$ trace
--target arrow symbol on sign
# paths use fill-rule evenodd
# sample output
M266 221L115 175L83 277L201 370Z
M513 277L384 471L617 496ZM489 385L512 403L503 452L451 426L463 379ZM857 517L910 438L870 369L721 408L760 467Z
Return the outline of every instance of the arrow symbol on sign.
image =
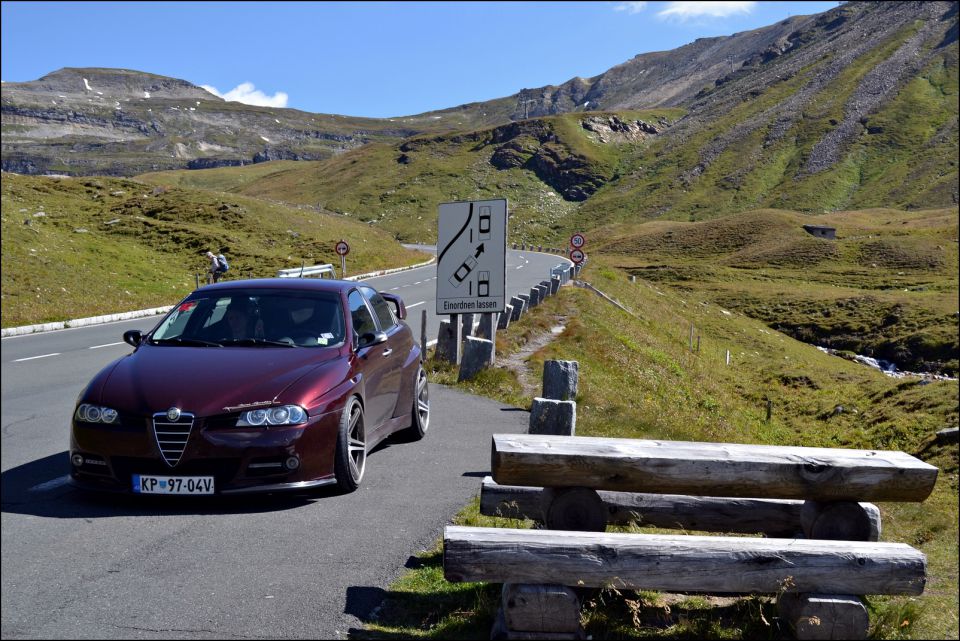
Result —
M479 257L484 251L484 244L482 243L476 248L475 257L475 258Z

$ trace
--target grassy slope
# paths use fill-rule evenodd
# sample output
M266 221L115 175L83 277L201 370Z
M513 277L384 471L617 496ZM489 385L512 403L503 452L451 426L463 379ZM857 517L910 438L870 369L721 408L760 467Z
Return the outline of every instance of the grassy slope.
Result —
M882 503L883 540L909 543L927 554L929 581L922 597L870 597L869 601L875 638L957 638L957 607L958 464L956 447L931 446L934 431L957 423L957 381L921 384L916 380L895 380L865 367L820 352L739 314L727 312L692 292L682 292L652 281L628 282L627 273L613 266L618 259L596 258L582 275L636 313L628 316L588 291L568 288L498 336L498 355L514 351L535 328L546 329L565 318L566 329L557 339L529 359L530 375L538 379L544 359L571 359L580 362L577 427L578 435L902 450L914 454L942 468L934 494L921 505ZM696 596L669 605L659 594L606 591L587 594L584 621L593 638L790 638L778 623L775 609L765 600L750 598L721 607ZM489 630L499 597L499 586L444 582L439 547L421 554L422 567L406 575L389 591L387 604L371 627L369 638L425 636L435 638L482 638ZM462 387L516 404L519 390L509 373L497 367ZM504 527L531 527L531 523L479 516L476 501L457 516L457 522ZM438 365L433 377L448 383L455 381L454 370ZM700 352L689 350L689 326L694 325L701 340ZM773 400L773 419L765 421L766 399ZM732 353L731 366L723 365L726 349ZM846 411L835 416L834 406L843 405Z
M744 210L771 207L818 213L828 211L876 207L929 208L955 204L957 177L957 43L938 50L920 76L905 85L895 98L870 115L863 130L833 168L810 176L801 170L814 145L843 119L845 103L863 77L913 33L907 29L856 61L808 101L801 117L777 142L768 142L770 119L719 155L698 178L684 180L682 176L700 161L700 152L742 123L761 118L768 109L794 95L828 63L825 59L791 78L786 78L678 142L667 136L641 153L630 170L584 204L579 213L580 225L587 228L608 221L663 217L676 220L701 220Z
M274 276L277 269L320 263L338 263L333 246L341 237L351 239L348 270L353 273L425 261L425 255L404 249L385 233L343 218L303 211L241 196L175 188L155 188L136 181L99 178L58 179L4 174L2 186L2 324L6 327L68 319L173 304L195 287L195 273L206 271L208 264L202 252L222 249L231 261L230 278Z
M250 167L145 174L141 178L155 184L189 184L196 187L229 190L261 198L320 207L379 225L404 241L431 241L435 236L437 204L448 201L492 197L507 197L511 210L510 235L517 243L556 237L576 214L578 203L565 200L527 168L499 169L489 163L498 145L492 142L492 129L463 134L419 138L413 149L403 152L400 145L371 144L324 161L305 163L266 163ZM560 154L583 157L594 173L610 178L619 172L625 154L634 154L635 144L607 145L594 142L580 126L581 114L567 114L538 120L557 137L553 146ZM679 109L620 113L622 119L642 119L655 123L660 117L677 118ZM403 154L410 162L399 162Z
M791 211L761 210L698 223L659 221L641 225L617 224L596 231L595 249L616 257L617 264L644 278L669 283L689 293L742 312L800 339L898 362L903 368L918 370L927 367L957 376L958 324L958 214L956 209L909 212L882 210L837 213L817 218L817 222L837 227L838 241L817 240L801 229L807 218Z
M512 205L511 235L517 240L552 241L605 223L643 219L701 220L768 206L811 213L871 207L926 208L953 205L957 180L957 43L938 50L922 73L867 119L866 127L831 169L809 176L802 169L814 146L843 119L846 102L867 73L891 54L913 31L909 28L853 63L806 102L801 117L773 142L767 140L775 117L767 111L797 94L830 62L825 59L775 84L716 119L680 136L671 131L641 144L602 144L590 138L580 125L580 119L598 114L567 114L535 120L551 130L557 140L545 144L586 161L594 175L606 178L607 184L583 203L565 200L527 168L496 170L489 161L497 145L491 143L492 129L457 135L421 136L412 150L403 153L399 144L371 144L324 161L147 175L149 182L188 182L193 186L236 191L263 198L325 208L375 222L404 240L421 240L433 234L437 203L452 200L506 195ZM715 157L698 178L688 174L706 149L742 124L755 120L760 126ZM675 120L683 113L675 109L621 113L622 119Z

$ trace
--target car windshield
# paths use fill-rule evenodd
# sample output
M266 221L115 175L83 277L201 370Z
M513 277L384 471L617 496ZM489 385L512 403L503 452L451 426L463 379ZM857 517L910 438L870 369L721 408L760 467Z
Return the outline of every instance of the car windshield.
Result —
M245 347L323 347L339 345L344 340L345 328L340 298L335 293L249 290L237 290L190 297L182 302L164 319L151 336L151 344L175 346L206 347L240 346Z

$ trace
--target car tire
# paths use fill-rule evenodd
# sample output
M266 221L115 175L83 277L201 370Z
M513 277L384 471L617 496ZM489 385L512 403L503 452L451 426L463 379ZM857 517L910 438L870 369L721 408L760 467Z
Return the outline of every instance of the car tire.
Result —
M412 409L411 424L405 431L405 436L410 440L419 440L423 438L427 432L429 425L430 416L429 395L429 387L426 373L422 366L419 365L415 383Z
M337 485L341 491L348 493L355 491L359 486L364 475L366 459L366 442L364 418L362 405L357 397L351 397L343 411L340 422L334 460L334 469Z

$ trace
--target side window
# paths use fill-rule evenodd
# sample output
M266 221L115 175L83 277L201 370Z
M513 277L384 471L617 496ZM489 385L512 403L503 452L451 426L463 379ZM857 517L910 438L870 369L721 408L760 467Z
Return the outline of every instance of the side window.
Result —
M379 321L380 327L383 331L387 331L397 323L396 318L388 304L379 293L372 289L364 286L361 291L370 302Z
M353 290L348 297L348 303L350 310L354 332L358 338L369 332L374 333L378 330L374 319L366 305L364 299L357 290Z

